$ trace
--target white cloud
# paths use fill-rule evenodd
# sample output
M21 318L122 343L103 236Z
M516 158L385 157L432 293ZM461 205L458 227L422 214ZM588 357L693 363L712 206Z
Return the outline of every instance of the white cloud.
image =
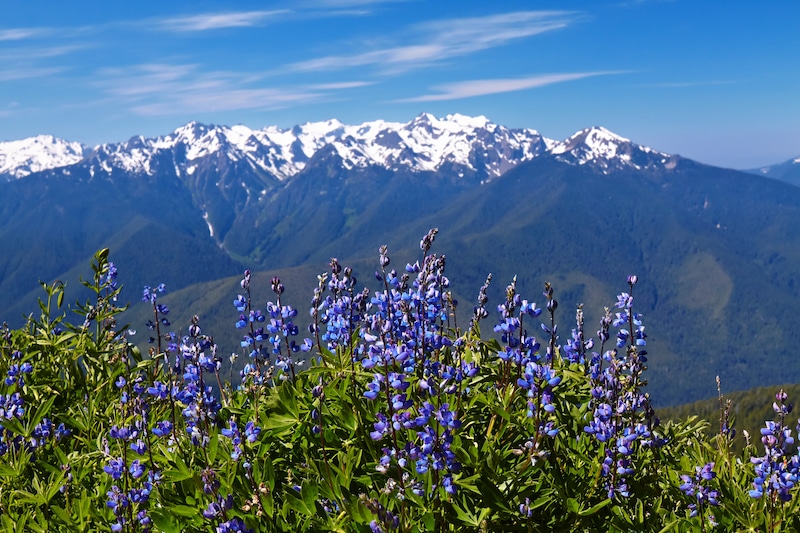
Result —
M210 13L163 19L157 22L157 25L170 30L184 32L203 31L237 27L248 27L261 25L267 19L290 12L287 10L264 10L260 11L233 12L223 13Z
M357 88L372 85L376 82L366 81L350 81L348 82L341 82L325 83L309 85L308 87L315 90L340 90L353 88Z
M391 46L350 55L330 55L288 65L291 70L309 72L313 71L336 70L373 65L384 70L393 71L405 70L427 66L447 59L466 55L486 49L505 45L517 40L539 34L564 28L580 19L580 13L562 11L523 11L482 17L450 19L424 23L412 28L411 33L419 36L415 39L406 37L404 41L412 43L400 46Z
M25 60L34 60L50 58L61 56L68 54L87 48L87 46L77 45L64 45L66 46L42 47L19 47L0 51L0 61L10 61L19 62Z
M0 108L0 117L8 117L10 116L19 110L20 106L19 102L13 101L7 104L4 108Z
M173 95L165 95L164 101L134 105L131 109L137 114L147 116L165 116L183 113L190 114L251 109L256 110L270 110L279 109L302 103L306 103L319 98L319 94L268 88L261 89L234 89L206 91L197 89L183 93L178 98Z
M107 94L118 102L129 107L136 114L147 116L159 116L252 109L257 110L277 109L321 99L327 95L322 90L290 88L250 87L247 81L253 77L248 74L220 71L201 73L195 64L143 64L120 69L106 69L99 72L97 76L105 81L97 83Z
M618 72L586 72L578 73L549 74L515 79L495 79L473 80L433 86L437 93L404 99L395 100L394 102L422 102L452 100L494 94L517 91L541 87L553 84L576 80L594 76L620 73Z
M0 81L8 81L26 79L45 77L61 72L65 69L58 67L26 67L22 68L10 68L0 69Z
M289 66L294 70L311 72L316 71L337 70L368 65L381 65L385 67L400 65L405 65L429 63L436 58L440 58L445 54L440 45L431 44L429 45L405 46L380 50L349 56L328 56L297 63Z
M43 34L46 30L42 28L17 28L13 29L6 29L4 30L0 29L0 41L11 41L28 39Z

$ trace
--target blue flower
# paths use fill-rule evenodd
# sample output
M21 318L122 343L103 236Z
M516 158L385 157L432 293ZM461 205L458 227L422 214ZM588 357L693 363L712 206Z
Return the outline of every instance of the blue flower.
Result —
M134 479L140 478L144 473L144 468L138 459L132 462L129 468L129 472Z
M125 464L123 458L112 458L108 465L104 466L104 471L109 475L115 480L120 479L125 471Z

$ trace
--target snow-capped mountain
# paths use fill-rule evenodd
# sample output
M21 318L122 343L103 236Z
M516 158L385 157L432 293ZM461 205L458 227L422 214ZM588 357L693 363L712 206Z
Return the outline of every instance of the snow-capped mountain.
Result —
M257 131L241 125L229 127L189 123L166 135L153 138L135 137L125 142L99 145L89 152L84 146L44 136L0 145L0 177L19 178L36 171L71 165L83 160L89 166L92 177L99 172L107 175L119 171L152 175L165 164L164 156L170 160L177 176L190 176L210 158L219 161L220 157L282 182L303 170L310 159L323 148L337 153L345 169L378 166L392 171L405 170L414 172L437 171L444 168L454 170L459 177L469 173L482 180L495 178L522 162L550 153L568 164L593 164L602 172L623 168L648 169L671 163L671 156L636 144L603 128L592 128L581 131L563 141L547 139L533 129L512 129L493 123L483 116L471 117L455 114L440 119L424 112L408 123L390 122L379 120L356 125L345 125L337 120L309 123L286 129L271 126Z
M77 142L69 142L46 134L34 137L16 141L0 142L0 178L5 177L10 179L21 178L38 171L70 165L82 160L89 148Z
M755 169L751 169L744 171L749 173L768 177L776 179L800 186L800 156L777 164L771 165Z
M179 128L171 134L151 139L136 137L124 143L102 145L96 148L90 159L106 172L119 168L131 172L152 173L153 155L160 152L172 151L183 155L175 159L177 173L191 175L201 160L223 152L230 161L241 161L282 181L302 171L308 161L322 148L331 147L340 158L345 169L379 166L389 170L436 171L446 165L453 165L486 177L496 177L523 161L529 160L546 151L548 141L537 132L529 129L512 130L490 122L484 117L453 115L440 119L428 114L422 114L407 124L379 120L356 125L346 125L336 120L308 123L287 130L272 126L257 131L243 126L208 126L193 122Z
M637 170L653 170L659 168L674 168L677 160L674 156L639 145L602 127L594 127L579 131L567 139L553 144L548 151L559 160L571 164L583 165L592 164L605 173L611 170L619 170L630 168Z

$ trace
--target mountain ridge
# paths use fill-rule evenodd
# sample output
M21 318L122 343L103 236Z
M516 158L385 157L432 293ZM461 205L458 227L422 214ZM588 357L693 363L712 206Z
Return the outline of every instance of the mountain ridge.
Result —
M745 170L749 173L761 176L775 179L789 183L793 185L800 186L800 156L782 162L753 169Z
M92 163L92 172L110 174L114 168L133 173L152 173L152 161L161 153L170 151L182 154L184 161L176 161L175 172L190 174L196 170L194 163L222 150L232 159L246 161L255 170L264 172L279 181L284 181L299 173L316 153L326 146L332 146L341 157L345 168L377 166L396 171L402 168L416 172L436 171L446 165L459 168L462 173L475 174L478 179L496 178L520 163L547 153L559 154L564 161L573 164L598 163L606 168L636 166L650 154L653 163L660 158L663 163L675 156L641 146L602 127L585 128L562 142L546 138L536 130L527 128L511 129L484 118L452 114L440 119L428 113L423 113L406 123L378 120L348 126L335 119L319 122L311 122L285 129L272 126L254 130L244 126L217 126L191 122L166 135L150 138L135 136L124 142L102 144L92 148L50 137L61 151L55 156L43 149L40 137L0 143L0 179L18 179L39 171L88 162ZM28 154L25 159L11 156L15 154Z

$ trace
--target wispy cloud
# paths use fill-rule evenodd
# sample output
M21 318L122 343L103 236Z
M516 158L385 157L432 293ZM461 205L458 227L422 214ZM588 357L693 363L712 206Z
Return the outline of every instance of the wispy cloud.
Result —
M12 29L0 29L0 41L12 41L29 39L43 34L46 30L43 28L16 28Z
M270 10L199 14L195 15L162 19L156 22L158 26L169 30L183 32L190 32L214 30L227 28L259 26L269 19L289 12L289 10Z
M349 82L344 82L326 83L310 85L308 87L314 90L341 90L362 87L372 85L376 82L368 81L347 81Z
M19 102L13 101L0 108L0 117L7 117L11 116L20 110L20 106Z
M408 66L431 62L448 56L444 48L436 44L426 44L428 45L405 46L390 48L348 56L328 56L295 63L288 67L294 70L308 72L337 70L368 65L381 65L385 67L403 65Z
M390 71L400 71L427 66L452 58L466 55L486 49L508 44L513 41L539 34L564 28L574 23L582 16L578 13L563 11L524 11L479 17L442 20L421 24L411 29L411 33L418 36L412 44L386 47L350 55L330 55L288 65L291 70L307 72L343 69L371 65Z
M31 67L27 68L12 68L0 69L0 82L7 81L27 79L45 77L62 72L65 68L57 67Z
M524 90L601 75L616 74L621 72L593 72L550 74L512 79L493 79L473 80L440 85L432 87L436 93L393 101L397 103L406 102L425 102L451 100Z
M447 45L453 55L460 55L506 44L510 41L564 28L573 23L579 18L579 13L562 11L523 11L472 18L467 18L430 22L418 26L423 32L435 35L435 42Z
M641 85L642 87L657 88L687 88L692 87L713 86L735 84L740 82L734 80L710 80L706 81L695 81L673 82L669 82L646 84Z
M33 60L44 59L62 56L68 54L87 48L89 46L81 45L63 45L65 46L41 47L19 47L0 51L0 61L10 61L19 62L25 60Z
M168 98L163 101L136 105L131 108L134 113L144 116L167 116L185 113L190 114L243 110L272 110L284 108L318 99L321 95L280 89L265 88L261 89L240 89L220 91L207 91L193 90L184 94L179 98Z
M199 66L194 64L143 64L120 69L104 69L98 73L105 81L98 84L110 97L127 106L136 114L147 116L160 116L240 110L246 109L263 110L277 109L321 99L327 95L320 90L291 88L249 87L246 82L251 75L224 71L200 72Z

